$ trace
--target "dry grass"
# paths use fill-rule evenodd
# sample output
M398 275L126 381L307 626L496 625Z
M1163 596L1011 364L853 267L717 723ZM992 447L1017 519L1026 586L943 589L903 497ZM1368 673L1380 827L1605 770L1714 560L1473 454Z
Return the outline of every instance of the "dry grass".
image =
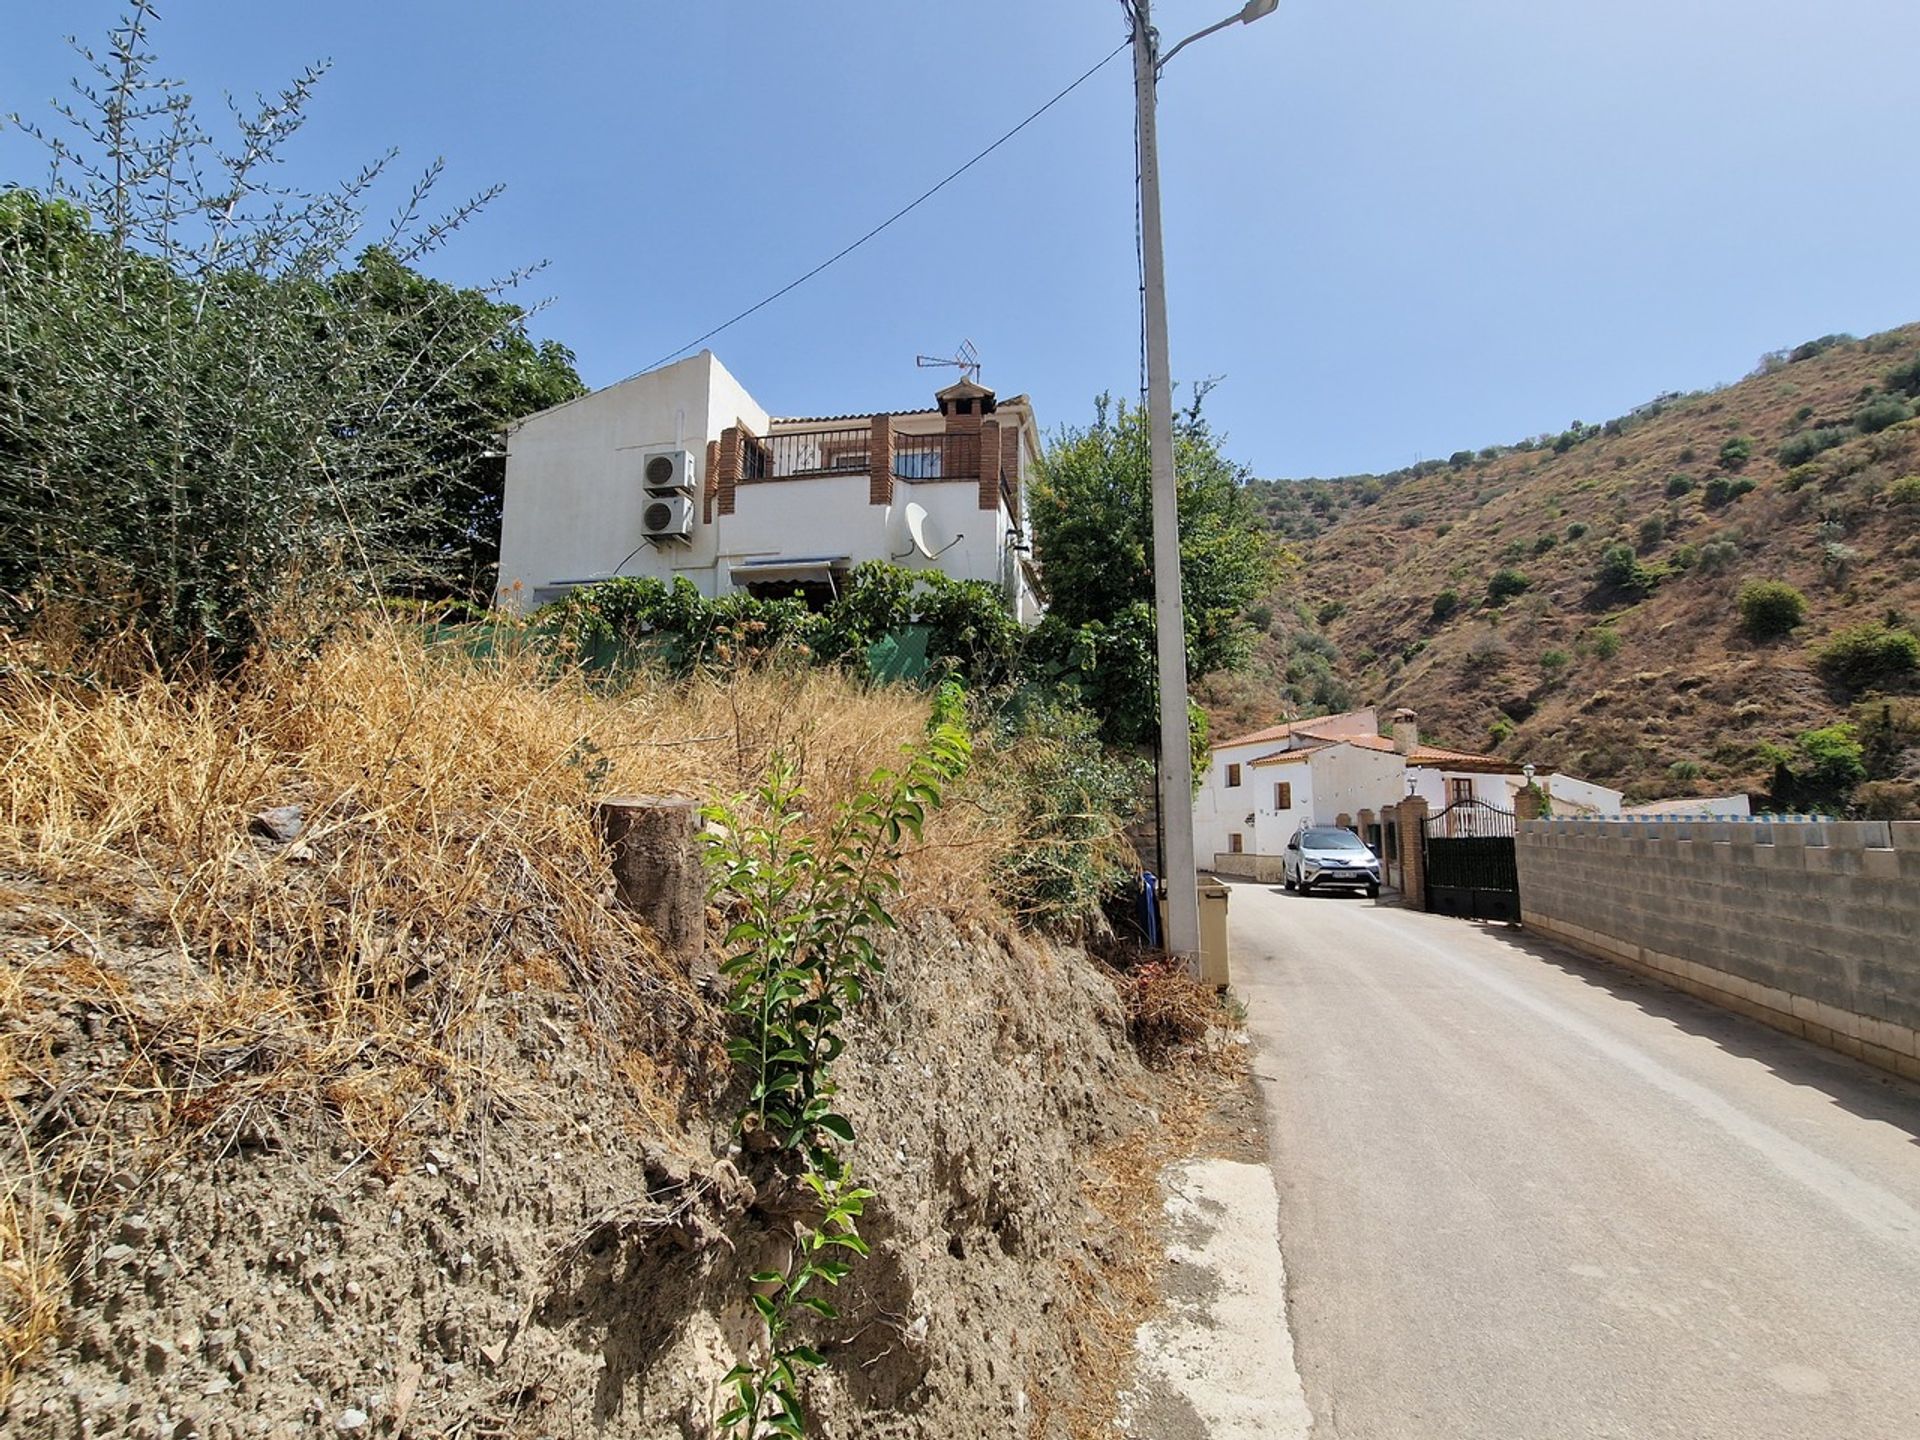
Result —
M925 728L925 701L905 691L864 691L823 672L763 670L672 685L599 686L528 651L476 657L382 625L338 640L315 656L268 655L229 681L186 686L151 676L112 688L78 682L51 657L18 645L0 655L0 870L15 881L0 942L0 1082L15 1134L2 1147L14 1187L0 1203L0 1366L34 1353L51 1322L46 1226L30 1223L31 1191L86 1204L88 1135L114 1134L119 1172L147 1173L181 1151L271 1143L286 1116L332 1116L376 1170L405 1168L410 1135L530 1103L487 1047L504 1020L495 998L526 990L561 995L633 1095L636 1123L664 1129L684 1117L719 1074L719 1016L638 920L615 906L590 800L609 793L728 795L754 786L776 748L797 756L814 810L821 816ZM977 807L941 810L906 867L906 905L985 911L983 878L1000 838ZM77 1080L47 1037L78 1013L95 1017L115 1065ZM252 833L257 812L297 804L305 829L292 844Z

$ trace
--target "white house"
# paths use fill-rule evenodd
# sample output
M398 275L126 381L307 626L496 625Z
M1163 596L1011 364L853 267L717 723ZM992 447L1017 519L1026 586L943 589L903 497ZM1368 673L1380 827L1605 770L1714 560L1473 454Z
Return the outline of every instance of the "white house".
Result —
M996 585L1023 623L1035 622L1040 610L1025 525L1026 478L1041 441L1027 397L1005 399L967 378L936 393L932 409L805 418L772 418L708 350L527 418L508 437L499 583L502 604L524 610L559 598L576 586L618 576L685 577L707 597L742 591L827 597L857 563L878 559Z
M1522 774L1520 766L1504 759L1422 745L1413 711L1394 712L1391 738L1380 736L1377 710L1366 709L1279 725L1233 738L1215 746L1195 806L1196 853L1212 856L1215 872L1277 879L1280 856L1292 834L1303 824L1350 826L1378 846L1383 810L1414 794L1426 799L1433 813L1464 799L1510 808L1509 780Z
M1558 818L1616 816L1622 813L1624 795L1620 790L1556 772L1546 776L1534 776L1533 783L1545 792L1551 805L1551 813ZM1526 776L1507 776L1509 794L1502 804L1513 809L1514 799L1527 782Z

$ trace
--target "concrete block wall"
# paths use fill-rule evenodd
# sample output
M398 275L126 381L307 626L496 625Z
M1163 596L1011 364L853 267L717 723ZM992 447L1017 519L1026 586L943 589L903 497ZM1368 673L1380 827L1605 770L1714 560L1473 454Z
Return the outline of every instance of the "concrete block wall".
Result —
M1242 853L1217 852L1213 855L1210 870L1215 875L1263 883L1280 883L1282 879L1282 857Z
M1524 925L1551 938L1631 967L1698 996L1906 1076L1920 1080L1920 822L1763 823L1713 820L1648 825L1632 821L1536 820L1519 825L1516 848Z

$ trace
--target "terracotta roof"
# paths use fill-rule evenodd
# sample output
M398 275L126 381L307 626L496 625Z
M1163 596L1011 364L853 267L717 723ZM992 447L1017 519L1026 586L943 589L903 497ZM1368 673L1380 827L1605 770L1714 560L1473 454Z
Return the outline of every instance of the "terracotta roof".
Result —
M1415 748L1407 759L1412 766L1463 769L1474 769L1498 773L1521 773L1522 767L1502 758L1455 751L1422 745Z
M1410 766L1479 771L1493 773L1520 773L1521 767L1501 758L1422 745L1415 748L1406 758ZM1294 726L1293 735L1322 740L1322 744L1307 748L1278 751L1257 757L1247 763L1254 766L1265 766L1304 761L1317 750L1331 745L1346 744L1376 753L1389 754L1396 753L1395 743L1386 737L1372 736L1313 736L1302 727ZM1284 732L1290 727L1276 727Z
M1247 763L1252 767L1263 767L1294 763L1303 763L1314 753L1315 749L1300 749L1274 752L1254 759Z
M792 425L850 421L869 421L876 413L897 416L939 414L938 410L932 407L915 409L799 417L779 416L769 418L769 425Z
M1212 748L1217 749L1231 748L1246 744L1285 739L1291 734L1293 723L1289 722L1248 733L1216 743Z

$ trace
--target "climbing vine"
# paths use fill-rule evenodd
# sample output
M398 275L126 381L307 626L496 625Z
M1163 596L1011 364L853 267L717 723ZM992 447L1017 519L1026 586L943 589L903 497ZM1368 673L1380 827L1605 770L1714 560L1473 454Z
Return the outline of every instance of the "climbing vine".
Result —
M751 1275L751 1301L765 1328L759 1353L724 1378L732 1398L720 1426L737 1440L805 1434L799 1380L824 1359L797 1337L804 1311L831 1320L837 1313L819 1289L838 1284L867 1249L856 1224L872 1191L855 1183L844 1157L855 1131L837 1107L831 1064L845 1047L839 1025L883 967L876 939L896 923L888 907L901 888L898 865L907 843L919 839L926 816L972 758L959 688L949 683L937 691L925 742L909 751L901 769L881 768L837 810L823 835L808 830L798 769L789 756L777 754L752 802L706 806L705 854L715 898L734 912L723 969L736 1030L727 1050L747 1083L734 1128L741 1144L793 1169L818 1206L819 1219L797 1224L787 1266Z

